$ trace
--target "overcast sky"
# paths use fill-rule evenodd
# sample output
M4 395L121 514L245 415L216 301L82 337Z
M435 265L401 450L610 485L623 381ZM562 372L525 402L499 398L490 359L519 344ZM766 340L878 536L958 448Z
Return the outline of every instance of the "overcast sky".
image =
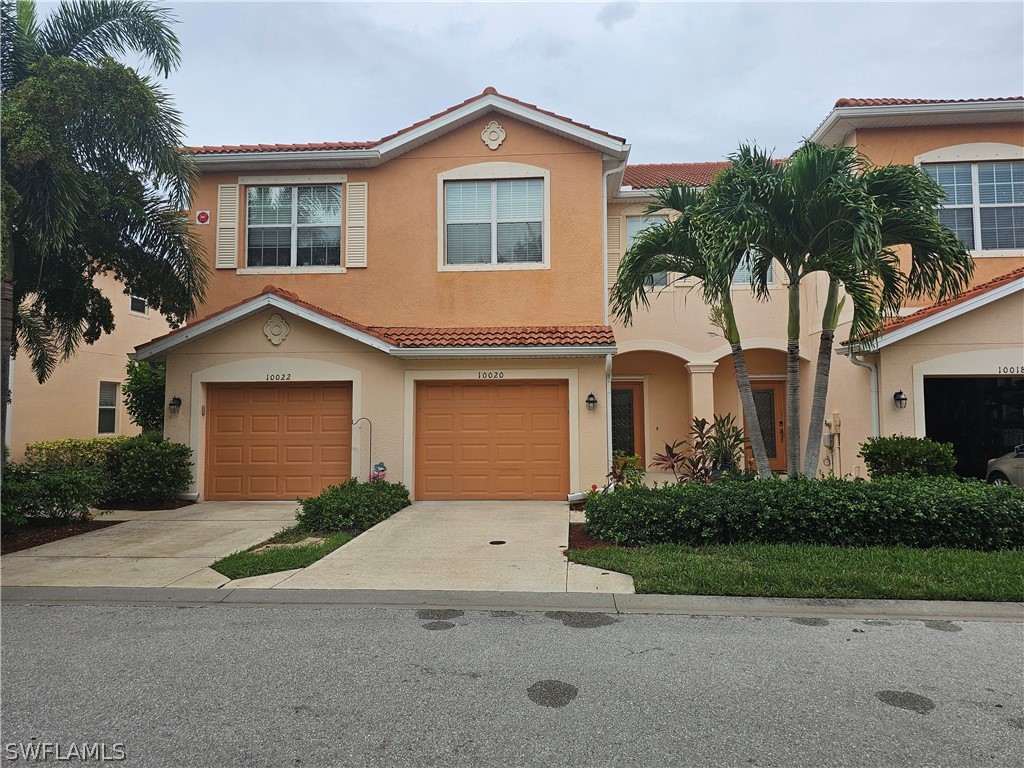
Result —
M815 129L839 97L963 98L1020 95L1024 90L1024 3L1007 3L421 3L382 3L172 2L183 51L183 64L167 83L187 124L189 145L377 139L483 91L486 86L626 138L632 146L631 163L719 160L745 139L787 152Z

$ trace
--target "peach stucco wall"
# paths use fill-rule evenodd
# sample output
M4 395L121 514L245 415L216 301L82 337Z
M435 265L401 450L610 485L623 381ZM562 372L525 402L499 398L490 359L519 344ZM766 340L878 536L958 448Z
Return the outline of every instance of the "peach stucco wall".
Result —
M196 491L203 494L205 478L205 390L203 380L242 381L266 381L268 374L291 374L291 380L353 381L353 419L365 416L373 422L373 456L369 456L369 431L365 424L356 428L354 466L364 479L371 462L385 461L389 479L406 482L412 490L413 467L411 415L411 380L433 377L476 380L480 371L502 371L505 378L557 378L570 380L570 399L575 395L576 420L570 423L570 453L577 456L569 474L578 478L573 491L603 483L607 459L604 358L439 360L401 360L295 317L286 316L291 331L279 348L272 345L262 331L272 311L267 310L179 348L168 356L168 396L179 395L183 401L179 415L167 417L165 432L169 439L191 445L196 457ZM590 391L599 396L598 410L587 411L584 402Z
M123 286L110 275L96 277L96 284L112 302L116 329L111 334L102 336L92 345L81 345L74 357L59 364L45 384L39 384L32 371L29 357L22 351L14 360L10 429L11 435L10 445L12 458L17 461L23 459L26 443L64 438L92 438L98 436L98 403L100 381L124 382L128 355L136 345L167 332L168 326L164 318L151 309L146 316L130 313L130 298L123 293ZM116 434L136 434L141 430L132 424L119 388L117 395Z
M602 275L602 160L599 152L504 115L490 114L373 169L340 168L286 171L287 175L346 173L350 182L368 182L368 267L339 274L238 274L233 270L213 270L201 316L256 294L268 283L294 292L308 302L368 325L469 326L596 324L603 322ZM481 162L511 162L543 168L550 172L550 269L535 269L465 272L438 270L438 173ZM259 168L252 171L205 173L199 185L193 209L216 211L217 185L235 183L240 175L260 175ZM481 130L491 120L497 120L508 134L503 144L493 152L480 139ZM212 261L216 223L196 228ZM244 208L239 209L239 265L244 266Z

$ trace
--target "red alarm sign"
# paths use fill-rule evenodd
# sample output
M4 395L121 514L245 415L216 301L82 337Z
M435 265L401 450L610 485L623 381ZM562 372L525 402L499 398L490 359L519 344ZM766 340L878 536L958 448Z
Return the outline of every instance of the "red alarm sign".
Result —
M204 225L209 223L210 219L210 212L205 210L203 211L198 211L196 215L196 220L198 224Z

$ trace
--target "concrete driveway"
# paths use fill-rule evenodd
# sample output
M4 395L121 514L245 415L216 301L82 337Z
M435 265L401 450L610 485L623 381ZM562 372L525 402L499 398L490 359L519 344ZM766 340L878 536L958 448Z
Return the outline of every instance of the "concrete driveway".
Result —
M281 502L206 502L176 510L149 512L118 511L103 517L128 522L4 556L0 560L0 582L5 586L96 587L149 587L499 591L512 592L634 592L631 576L569 563L562 553L568 543L568 513L565 502L502 502L417 502L307 568L231 581L207 566L218 558L259 543L294 522L296 504Z
M128 520L121 524L3 556L0 560L0 582L5 586L219 587L228 582L227 578L207 567L214 560L262 541L294 522L297 505L291 502L206 502L174 510L148 512L116 511L99 519Z
M569 563L562 553L568 543L568 511L565 502L486 501L478 502L417 502L305 569L233 583L226 586L255 586L280 589L454 590L536 592L633 592L632 577Z

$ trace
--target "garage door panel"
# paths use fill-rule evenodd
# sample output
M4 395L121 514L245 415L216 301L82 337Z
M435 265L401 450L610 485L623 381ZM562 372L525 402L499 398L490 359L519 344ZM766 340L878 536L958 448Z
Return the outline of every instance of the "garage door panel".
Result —
M315 398L314 386L291 386L285 390L285 398L288 403L298 403L311 404Z
M210 499L273 499L292 500L300 496L316 495L327 485L342 482L351 476L351 385L347 383L251 383L247 384L208 384L207 397L208 414L206 496Z
M277 434L279 430L280 418L276 413L271 415L252 415L249 419L249 431L254 434Z
M277 445L255 445L250 447L249 455L249 459L252 464L276 464L278 461L279 453Z
M562 499L568 491L568 384L564 382L527 382L422 382L417 385L415 427L416 495L423 499L518 499L535 498Z
M289 415L285 417L285 429L288 434L293 435L301 434L302 435L310 435L314 433L314 422L315 418L313 414L304 414L302 415Z
M222 434L229 433L240 433L244 432L245 426L245 420L243 415L235 415L233 416L216 416L213 420L217 432Z

